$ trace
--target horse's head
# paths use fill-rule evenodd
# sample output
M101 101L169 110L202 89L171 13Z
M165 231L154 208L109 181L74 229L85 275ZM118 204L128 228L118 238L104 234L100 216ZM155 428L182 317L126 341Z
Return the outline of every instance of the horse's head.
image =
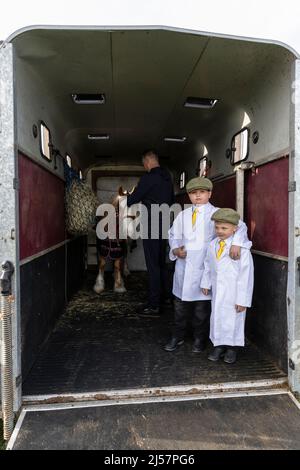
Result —
M119 188L119 196L127 196L133 193L133 192L135 188L136 187L132 187L132 189L130 191L126 190L125 191L121 185Z
M136 217L136 215L131 215L130 210L131 212L131 208L128 208L124 214L124 210L127 205L127 202L123 200L120 207L122 219L122 224L125 234L126 232L129 238L130 238L132 232L133 232L134 228L133 221ZM128 190L124 190L122 186L120 186L118 191L117 202L118 200L118 204L122 198L129 196L128 195L132 194L135 189L135 187L133 187L129 192Z
M116 208L118 208L119 202L121 197L127 196L131 194L134 190L135 189L134 187L129 191L125 189L125 191L121 185L118 190L118 191L117 195L113 197L112 202L113 206Z

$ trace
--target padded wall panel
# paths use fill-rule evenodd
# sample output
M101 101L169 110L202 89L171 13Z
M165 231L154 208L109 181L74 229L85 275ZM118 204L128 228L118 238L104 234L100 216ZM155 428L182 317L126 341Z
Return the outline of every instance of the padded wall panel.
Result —
M24 259L56 245L65 240L65 224L64 201L64 181L57 177L22 154L19 154L19 178L20 182L19 203L20 231L20 260Z

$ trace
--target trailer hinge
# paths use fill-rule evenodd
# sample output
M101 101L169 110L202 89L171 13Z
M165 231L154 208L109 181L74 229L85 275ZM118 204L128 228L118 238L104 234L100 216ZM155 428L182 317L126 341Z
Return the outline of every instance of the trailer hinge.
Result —
M288 192L295 192L296 190L296 181L292 181L288 183Z
M299 274L299 280L298 284L300 287L300 257L297 257L296 264L297 262L297 267Z
M19 180L18 178L14 178L13 181L13 189L18 190L19 190Z
M0 292L1 296L6 296L6 297L11 295L12 288L12 284L11 279L14 272L14 268L13 264L9 261L4 261L1 266L2 270L0 278Z
M300 227L295 227L295 237L300 237Z
M249 161L245 162L243 162L239 164L237 164L234 168L235 173L238 170L249 170L255 168L255 162Z
M290 358L289 359L289 365L290 369L295 370L295 365L294 361Z
M20 375L18 375L15 380L16 386L17 387L19 387L22 383L22 376Z

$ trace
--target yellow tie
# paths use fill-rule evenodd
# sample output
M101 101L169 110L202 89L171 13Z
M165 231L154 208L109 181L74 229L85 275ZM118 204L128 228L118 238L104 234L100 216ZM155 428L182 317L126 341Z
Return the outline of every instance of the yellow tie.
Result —
M195 208L192 214L192 226L194 229L196 222L197 215L198 211L198 208Z
M221 259L220 258L224 250L226 244L225 241L221 240L219 242L220 247L217 253L217 259Z

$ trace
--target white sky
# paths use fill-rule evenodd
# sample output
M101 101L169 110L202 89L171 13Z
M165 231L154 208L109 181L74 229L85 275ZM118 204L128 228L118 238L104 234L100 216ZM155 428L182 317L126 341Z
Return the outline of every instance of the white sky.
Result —
M31 25L107 25L111 26L124 25L160 25L211 32L268 39L274 39L288 44L300 53L300 0L286 0L282 2L275 0L153 0L86 0L82 1L74 0L11 0L3 2L0 9L0 39L4 40L18 29Z

